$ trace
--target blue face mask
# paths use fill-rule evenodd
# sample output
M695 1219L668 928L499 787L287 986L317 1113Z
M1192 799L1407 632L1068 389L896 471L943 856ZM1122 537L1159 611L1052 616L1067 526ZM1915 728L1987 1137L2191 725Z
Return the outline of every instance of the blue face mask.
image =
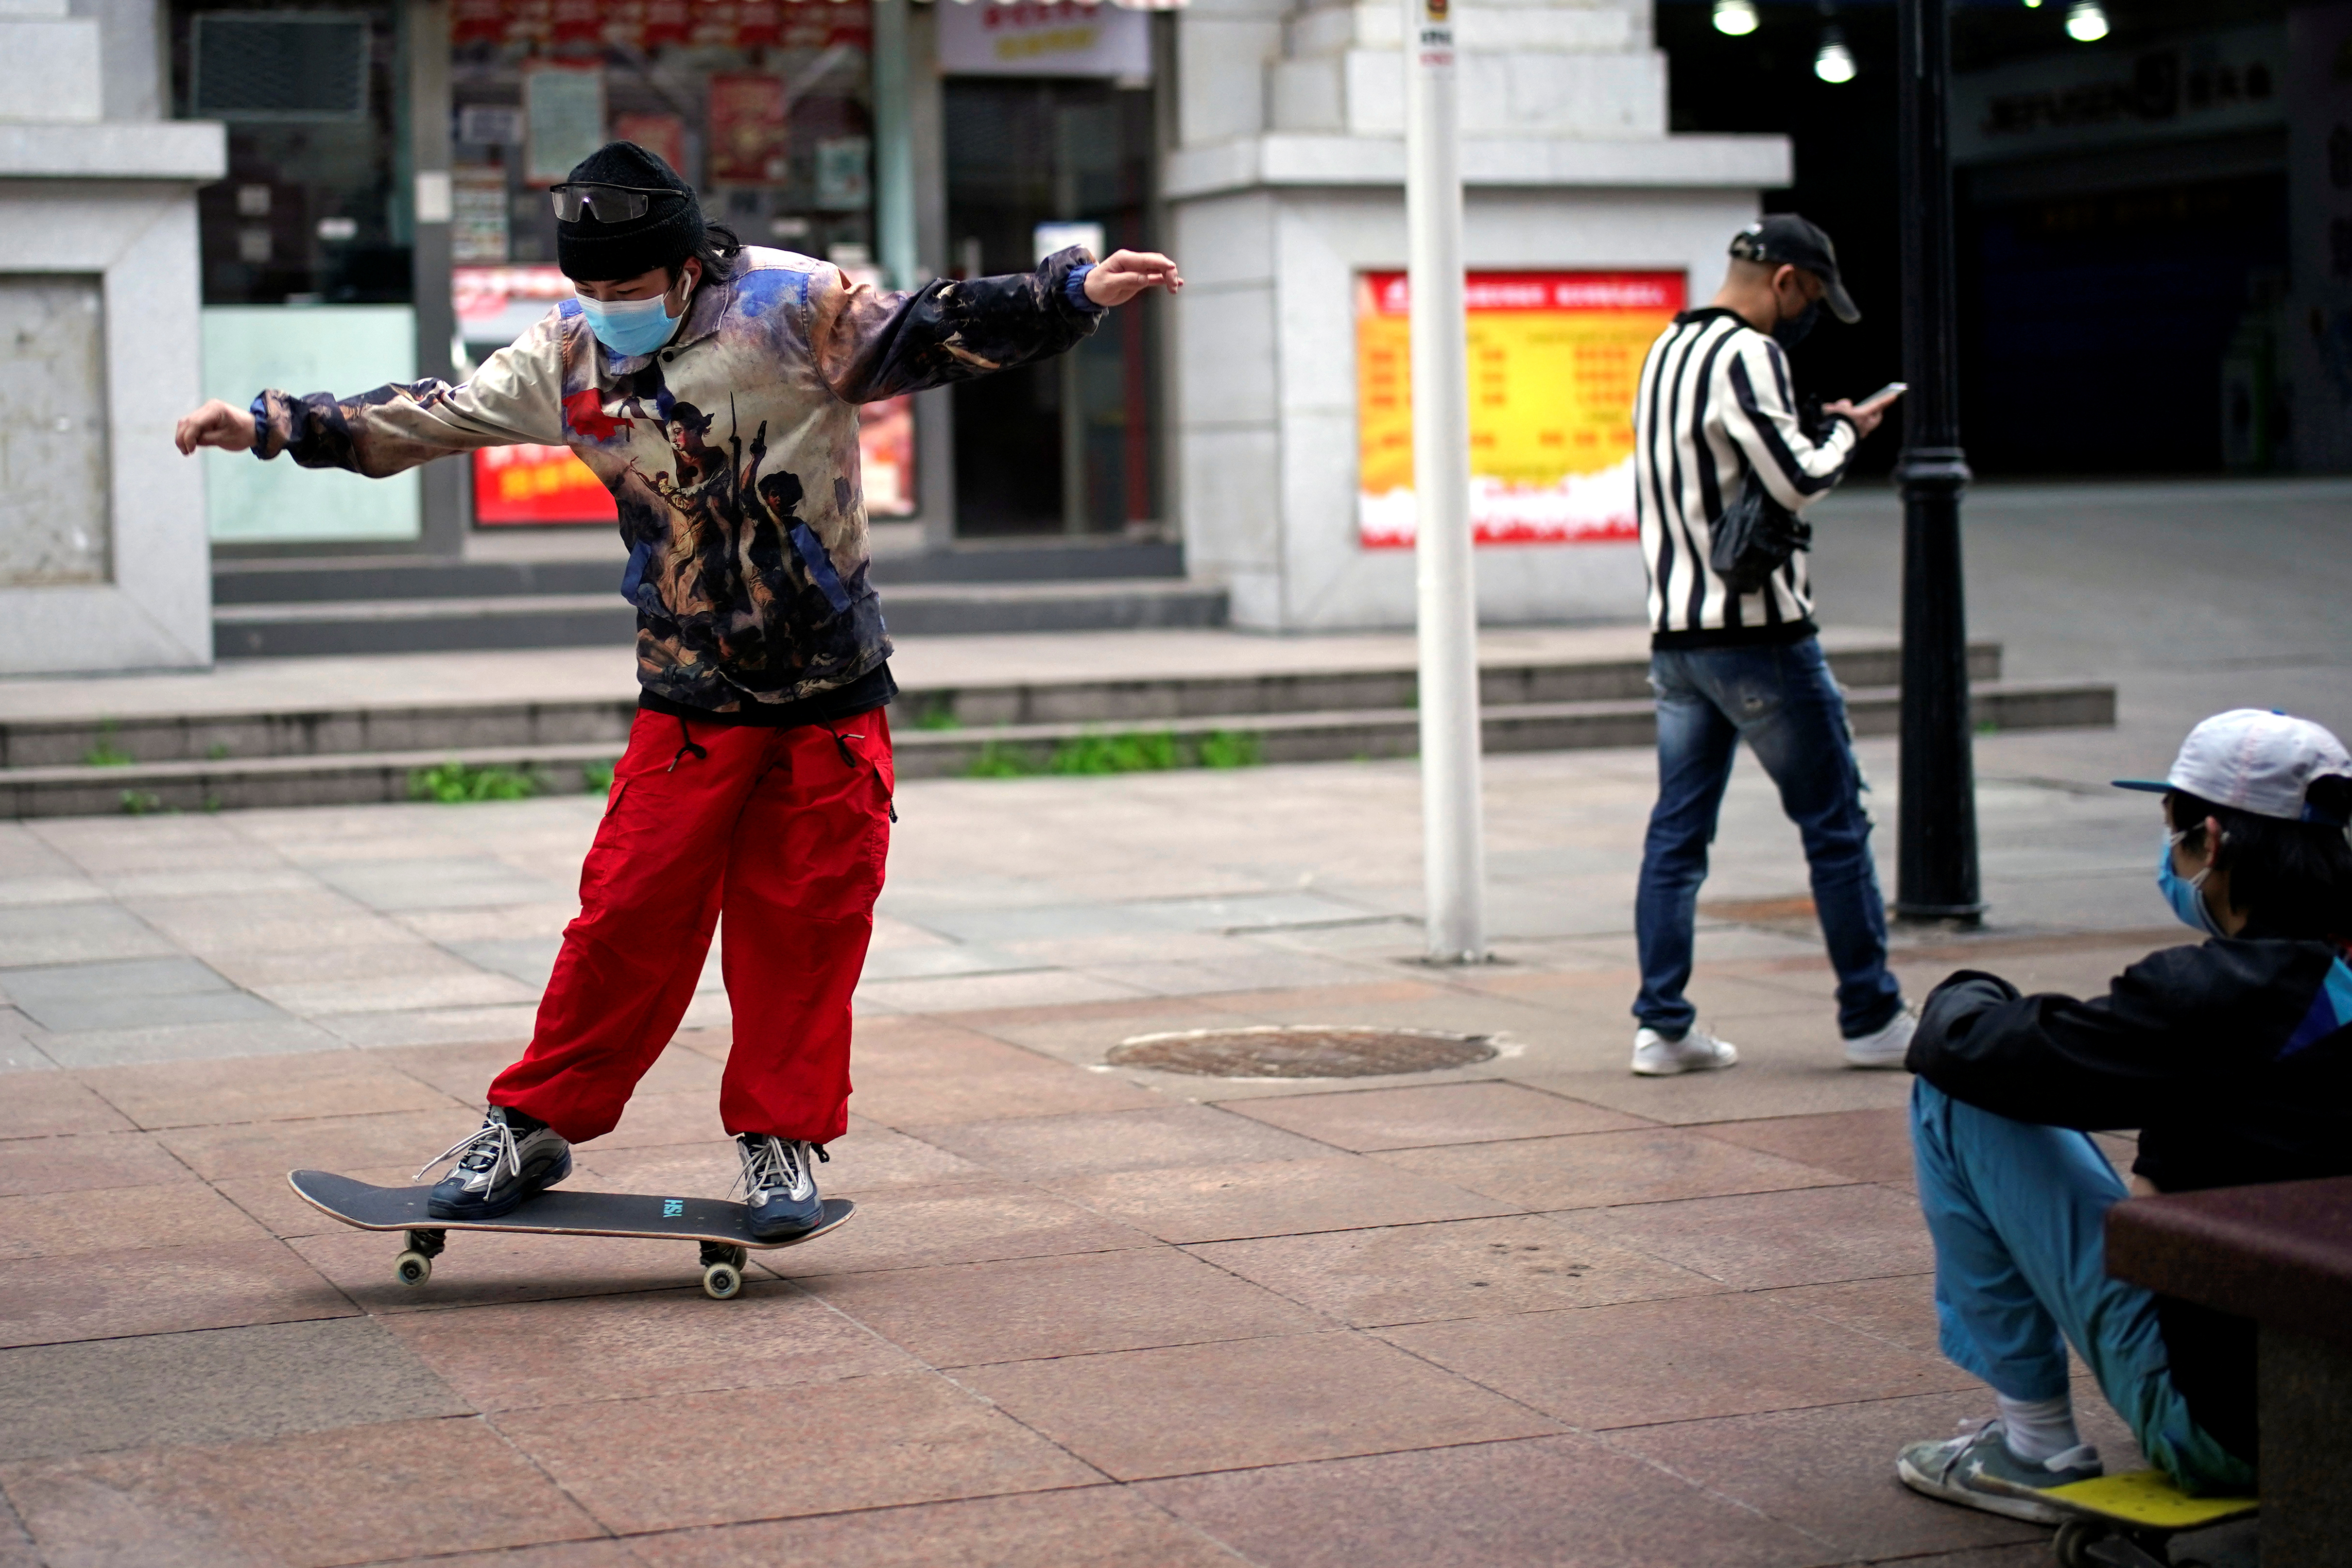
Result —
M615 355L638 356L653 353L672 340L683 322L684 311L674 318L667 313L665 296L635 300L599 301L583 295L578 301L595 338Z
M2227 934L2215 920L2201 891L2211 868L2201 868L2193 878L2184 879L2178 872L2173 862L2173 850L2188 835L2171 831L2165 836L2158 860L2157 879L2158 888L2181 922L2217 938Z

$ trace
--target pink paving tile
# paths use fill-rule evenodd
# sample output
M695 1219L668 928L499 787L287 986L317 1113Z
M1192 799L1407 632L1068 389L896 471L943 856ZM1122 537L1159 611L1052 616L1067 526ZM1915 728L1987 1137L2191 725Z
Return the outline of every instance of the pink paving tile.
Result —
M1758 1293L1784 1309L1814 1316L1897 1346L1924 1353L1937 1354L1938 1328L1932 1272L1780 1289Z
M893 1187L921 1185L979 1179L986 1174L981 1167L921 1139L901 1133L858 1115L853 1115L847 1133L826 1147L829 1162L821 1171L825 1192L848 1195Z
M137 1187L0 1198L0 1259L125 1252L148 1247L209 1246L268 1240L268 1233L227 1199L206 1187L182 1183L160 1187Z
M886 1509L793 1521L753 1523L639 1538L631 1544L646 1568L773 1568L780 1563L824 1564L827 1568L1234 1568L1235 1559L1223 1548L1123 1487L1094 1487Z
M456 1110L451 1098L368 1054L346 1049L245 1058L156 1063L83 1071L77 1076L140 1125L154 1130L404 1111Z
M51 1563L268 1563L316 1568L408 1555L515 1546L603 1533L556 1487L477 1417L455 1417L353 1427L252 1444L148 1449L0 1468L0 1479Z
M1496 1568L1506 1563L1620 1568L1795 1568L1824 1560L1820 1543L1586 1437L1559 1436L1273 1468L1148 1483L1139 1490L1265 1568Z
M1640 1427L1615 1433L1612 1441L1716 1492L1831 1543L1857 1560L2048 1540L2045 1529L1925 1498L1905 1488L1894 1475L1894 1456L1906 1442L1948 1437L1961 1418L1984 1415L1988 1402L1979 1390Z
M1370 1090L1340 1091L1226 1102L1226 1110L1348 1150L1358 1152L1492 1142L1633 1128L1648 1125L1638 1118L1500 1081L1478 1081Z
M944 1367L1324 1331L1329 1321L1255 1284L1172 1248L1163 1247L893 1271L803 1278L801 1284L824 1302L932 1364Z
M42 1194L194 1183L197 1176L151 1134L137 1132L94 1132L0 1142L0 1194Z
M383 1314L698 1287L701 1271L697 1244L688 1241L495 1232L450 1232L427 1283L412 1287L396 1280L393 1265L405 1245L401 1232L371 1232L339 1226L331 1231L291 1239L286 1244L370 1313ZM747 1270L744 1301L785 1289L754 1269Z
M8 1095L0 1103L0 1139L16 1139L129 1130L131 1121L72 1075L63 1072L24 1072L11 1075Z
M1466 1218L1507 1212L1511 1206L1427 1177L1384 1168L1367 1156L1343 1155L1332 1158L1119 1172L1055 1180L1047 1184L1069 1199L1171 1242L1189 1243Z
M409 1558L383 1565L380 1568L644 1568L645 1560L632 1550L630 1544L610 1539L563 1542L509 1549L487 1552Z
M858 1113L896 1128L919 1128L945 1123L964 1123L1034 1114L1068 1114L1147 1109L1167 1103L1163 1098L1118 1078L1032 1058L1027 1064L930 1077L858 1074L851 1103Z
M21 1260L0 1271L0 1344L27 1345L355 1315L355 1307L278 1240L257 1240Z
M1970 1381L1937 1357L1906 1352L1826 1322L1784 1310L1749 1295L1715 1295L1387 1329L1381 1337L1576 1426L1595 1429L1914 1394L1965 1387Z
M1156 1108L1108 1113L1024 1116L927 1129L925 1140L1003 1175L1034 1180L1139 1169L1277 1160L1308 1160L1331 1153L1328 1147L1214 1107L1160 1103Z
M208 1180L238 1175L278 1174L299 1168L342 1170L407 1163L411 1172L480 1124L480 1112L452 1105L446 1110L185 1128L162 1131L154 1136L183 1163Z
M1790 1159L1859 1181L1902 1183L1913 1178L1908 1110L1890 1108L1804 1116L1763 1119L1703 1125L1693 1130L1745 1147Z
M1209 1244L1192 1247L1194 1255L1358 1327L1494 1315L1720 1291L1719 1282L1635 1252L1571 1233L1545 1215L1511 1215Z
M1933 1248L1914 1199L1878 1186L1859 1185L1706 1198L1594 1211L1563 1219L1570 1228L1645 1252L1745 1289L1927 1272L1934 1267Z
M785 1277L893 1269L1152 1247L1152 1236L1036 1188L992 1179L928 1187L902 1187L862 1194L853 1223L805 1247L755 1254L757 1266Z
M629 1100L618 1126L585 1147L610 1150L694 1143L725 1147L729 1137L719 1117L718 1092L710 1088L673 1093L637 1093Z
M773 1289L726 1303L715 1303L696 1290L586 1298L447 1311L405 1313L385 1319L386 1326L427 1366L476 1407L491 1411L737 1389L785 1387L913 1369L908 1358L804 1295Z
M270 1235L289 1238L344 1232L349 1227L295 1194L283 1172L224 1178L211 1184L216 1191L263 1226ZM345 1170L339 1173L357 1181L383 1186L410 1186L415 1170L413 1163Z
M633 1532L1053 1489L1097 1481L1096 1472L941 1377L921 1372L769 1389L605 1402L510 1414L498 1417L499 1428L600 1521L617 1531ZM793 1477L779 1477L778 1435L788 1435Z
M1558 1429L1546 1417L1376 1341L1354 1333L1336 1332L1005 1363L963 1370L958 1381L1001 1405L1011 1415L1117 1479L1128 1479L1538 1435Z
M1385 1164L1434 1177L1526 1209L1543 1210L1580 1209L1736 1193L1754 1193L1838 1184L1848 1179L1806 1164L1733 1146L1682 1129L1644 1129L1442 1148L1396 1150L1373 1156Z
M472 1044L391 1047L370 1050L370 1058L386 1061L450 1097L474 1107L483 1103L488 1086L498 1074L522 1055L528 1041L499 1041ZM638 1082L635 1092L651 1094L699 1091L715 1094L720 1079L719 1064L696 1051L674 1047L664 1051Z

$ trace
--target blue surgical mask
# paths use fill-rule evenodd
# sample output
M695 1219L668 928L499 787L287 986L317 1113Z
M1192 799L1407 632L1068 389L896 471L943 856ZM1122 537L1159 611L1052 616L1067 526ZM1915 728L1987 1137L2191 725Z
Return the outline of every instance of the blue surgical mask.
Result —
M667 313L666 296L635 300L599 301L582 295L579 303L594 336L614 354L626 356L650 355L675 337L684 319L684 311L675 318Z
M2210 875L2210 866L2200 870L2193 878L2183 879L2173 865L2173 849L2188 837L2183 832L2169 832L2165 836L2159 856L2157 879L2158 888L2181 922L2217 938L2227 934L2215 920L2200 889Z

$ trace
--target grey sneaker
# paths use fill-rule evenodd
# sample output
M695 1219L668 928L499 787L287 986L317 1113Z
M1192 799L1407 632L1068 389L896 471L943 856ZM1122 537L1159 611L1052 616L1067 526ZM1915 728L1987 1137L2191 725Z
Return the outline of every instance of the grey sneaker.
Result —
M1912 1489L1942 1500L2035 1523L2055 1526L2079 1515L2075 1511L2039 1495L2048 1489L2104 1475L2104 1468L2095 1448L2084 1443L2044 1461L2020 1460L2009 1450L2001 1423L1994 1419L1962 1423L1958 1436L1941 1441L1921 1441L1906 1446L1897 1457L1898 1478Z
M788 1239L814 1229L822 1220L824 1211L812 1168L814 1162L830 1160L821 1145L769 1135L744 1134L738 1137L749 1228L754 1237L763 1241Z
M1632 1073L1642 1076L1669 1076L1687 1072L1728 1068L1738 1061L1737 1047L1696 1026L1682 1036L1670 1037L1646 1026L1637 1030L1631 1067Z
M1844 1041L1844 1056L1847 1066L1857 1068L1899 1070L1906 1067L1907 1051L1920 1018L1916 1010L1906 999L1894 1018L1883 1027L1867 1035L1849 1037Z
M454 1220L489 1219L510 1212L528 1198L570 1175L572 1165L570 1144L551 1129L520 1111L494 1106L489 1108L481 1128L420 1168L417 1179L443 1162L456 1159L456 1168L433 1189L426 1205L429 1217Z

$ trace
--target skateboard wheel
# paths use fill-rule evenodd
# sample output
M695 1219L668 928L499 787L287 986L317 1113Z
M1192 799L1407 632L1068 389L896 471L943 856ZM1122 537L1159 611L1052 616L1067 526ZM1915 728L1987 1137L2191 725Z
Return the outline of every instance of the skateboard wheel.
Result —
M432 1262L429 1257L416 1250L408 1250L402 1253L395 1258L395 1276L401 1283L412 1287L420 1286L428 1281L432 1272Z
M729 1256L727 1259L740 1272L749 1262L749 1249L741 1246L734 1246L729 1249Z
M741 1289L742 1278L740 1271L733 1263L724 1261L712 1263L705 1268L703 1275L703 1288L707 1295L715 1300L727 1300L738 1294Z
M2054 1556L2061 1568L2097 1568L2088 1553L2091 1546L2105 1537L2108 1531L2103 1524L2088 1520L2077 1519L2068 1521L2060 1525L2053 1544Z

